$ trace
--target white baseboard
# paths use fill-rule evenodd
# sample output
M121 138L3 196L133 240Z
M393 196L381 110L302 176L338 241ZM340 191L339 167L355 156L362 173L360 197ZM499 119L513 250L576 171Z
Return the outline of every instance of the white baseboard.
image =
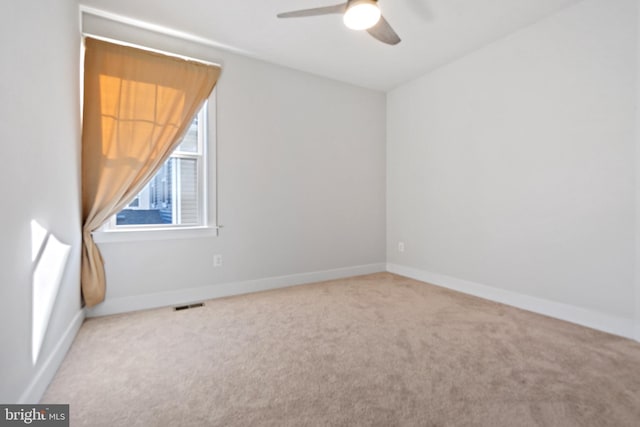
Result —
M341 278L387 271L385 263L370 264L322 271L297 274L253 280L212 285L202 287L119 298L108 299L96 306L87 310L87 317L95 317L147 309L192 303L205 300L279 288Z
M62 362L78 332L85 318L85 312L82 308L74 317L70 323L62 336L52 351L37 371L28 386L19 399L18 404L35 404L39 402Z
M526 295L473 282L400 265L389 263L386 271L439 286L519 308L613 334L640 341L639 330L634 331L634 320L623 318L579 307Z

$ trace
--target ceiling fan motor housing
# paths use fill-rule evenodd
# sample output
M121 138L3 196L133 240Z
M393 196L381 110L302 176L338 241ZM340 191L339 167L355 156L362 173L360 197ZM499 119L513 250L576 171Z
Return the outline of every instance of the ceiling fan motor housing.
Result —
M377 4L377 0L349 0L346 5L346 10L343 17L345 25L351 29L356 30L364 30L372 27L380 20L381 14L380 10Z

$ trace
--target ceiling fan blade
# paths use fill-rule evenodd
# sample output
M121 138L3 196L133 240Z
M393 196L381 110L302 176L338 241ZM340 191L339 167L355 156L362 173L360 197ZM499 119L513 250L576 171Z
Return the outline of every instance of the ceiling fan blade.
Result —
M398 44L401 40L400 38L386 20L381 16L377 24L366 30L369 34L380 41L390 45L394 45Z
M347 7L347 3L344 4L315 8L281 13L276 16L279 18L289 18L302 17L323 15L332 14L340 14L345 12Z

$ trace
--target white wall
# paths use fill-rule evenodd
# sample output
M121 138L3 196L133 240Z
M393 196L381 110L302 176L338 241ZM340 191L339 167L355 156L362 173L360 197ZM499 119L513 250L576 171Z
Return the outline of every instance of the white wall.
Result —
M225 226L219 237L176 240L99 244L105 260L107 277L107 302L134 296L199 288L251 280L375 264L383 270L385 258L385 94L317 77L200 45L184 42L91 16L85 19L85 31L141 45L222 63L223 71L217 87L218 206L219 222ZM223 267L213 268L213 254L223 254Z
M0 197L2 201L0 215L0 343L0 402L9 403L31 398L36 399L62 358L73 335L67 328L79 326L80 316L79 269L80 210L79 193L79 75L78 69L80 46L76 1L21 0L0 2L3 23L0 27L0 50L3 55L3 65L0 69L0 92L2 96L0 107L0 136L2 155ZM65 243L73 246L38 362L34 367L31 360L31 266L30 219L35 219Z
M636 83L636 171L636 190L635 194L636 208L635 236L636 240L635 267L635 300L636 304L635 319L635 339L640 342L640 78L637 73L640 72L640 31L636 25L636 58L637 62ZM637 8L637 22L640 23L640 5Z
M498 289L597 313L622 321L625 335L634 315L634 203L636 63L636 2L632 0L586 0L388 93L387 257L391 264ZM399 253L397 242L405 241L407 251Z

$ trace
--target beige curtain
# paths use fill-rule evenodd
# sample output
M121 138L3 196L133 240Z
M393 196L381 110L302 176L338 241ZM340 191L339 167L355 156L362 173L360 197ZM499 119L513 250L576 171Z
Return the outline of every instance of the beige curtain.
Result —
M82 184L83 240L81 284L84 302L89 308L103 301L105 293L105 276L103 260L91 234L130 202L150 180L179 143L191 122L213 89L220 73L220 68L138 49L87 38L85 42L84 101L82 139Z

